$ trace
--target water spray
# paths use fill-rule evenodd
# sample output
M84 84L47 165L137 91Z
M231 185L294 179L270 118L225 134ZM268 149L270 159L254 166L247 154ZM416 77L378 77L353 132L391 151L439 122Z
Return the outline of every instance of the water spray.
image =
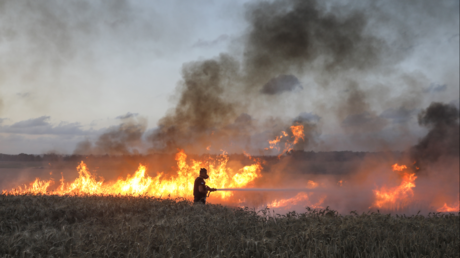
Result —
M287 191L296 192L310 192L317 191L319 190L304 188L222 188L220 189L215 189L215 191L276 191L289 192Z
M211 192L220 191L239 191L244 192L242 191L251 192L317 192L323 192L326 190L324 189L319 189L299 188L222 188L218 189L214 188L208 188L209 191L207 195L209 197Z

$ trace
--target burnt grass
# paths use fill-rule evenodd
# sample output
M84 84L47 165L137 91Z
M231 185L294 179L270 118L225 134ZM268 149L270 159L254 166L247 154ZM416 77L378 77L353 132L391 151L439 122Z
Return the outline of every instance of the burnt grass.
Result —
M195 205L184 199L159 199L146 197L96 196L79 197L65 196L0 195L0 257L7 257L459 257L459 214L437 214L405 216L396 216L387 214L371 213L341 215L332 210L307 210L303 213L274 214L268 210L256 210L226 207L219 205Z

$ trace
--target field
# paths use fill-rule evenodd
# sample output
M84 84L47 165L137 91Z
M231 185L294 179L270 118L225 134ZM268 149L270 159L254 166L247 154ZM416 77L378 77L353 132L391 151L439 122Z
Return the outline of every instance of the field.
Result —
M404 216L397 216L375 213L340 215L331 210L305 210L305 213L288 213L284 215L277 215L268 210L255 211L248 209L234 208L217 205L194 205L186 200L159 199L143 197L97 196L80 197L68 196L60 196L0 195L0 256L5 257L459 257L459 214L439 214Z

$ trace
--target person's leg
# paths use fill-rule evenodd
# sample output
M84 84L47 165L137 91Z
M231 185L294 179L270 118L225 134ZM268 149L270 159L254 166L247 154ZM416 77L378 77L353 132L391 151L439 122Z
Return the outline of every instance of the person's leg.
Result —
M194 204L198 203L202 203L205 204L205 200L203 198L199 198L195 197L194 200Z

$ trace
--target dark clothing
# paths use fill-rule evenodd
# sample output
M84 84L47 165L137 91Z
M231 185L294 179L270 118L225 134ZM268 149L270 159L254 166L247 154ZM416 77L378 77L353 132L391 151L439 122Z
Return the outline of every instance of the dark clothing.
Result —
M195 197L194 199L194 203L201 203L205 204L206 202L206 198L199 198Z
M195 198L195 202L197 200L203 199L201 198L206 198L206 193L199 192L199 186L202 185L206 190L206 185L204 179L200 177L197 177L194 184L194 189L193 194Z

